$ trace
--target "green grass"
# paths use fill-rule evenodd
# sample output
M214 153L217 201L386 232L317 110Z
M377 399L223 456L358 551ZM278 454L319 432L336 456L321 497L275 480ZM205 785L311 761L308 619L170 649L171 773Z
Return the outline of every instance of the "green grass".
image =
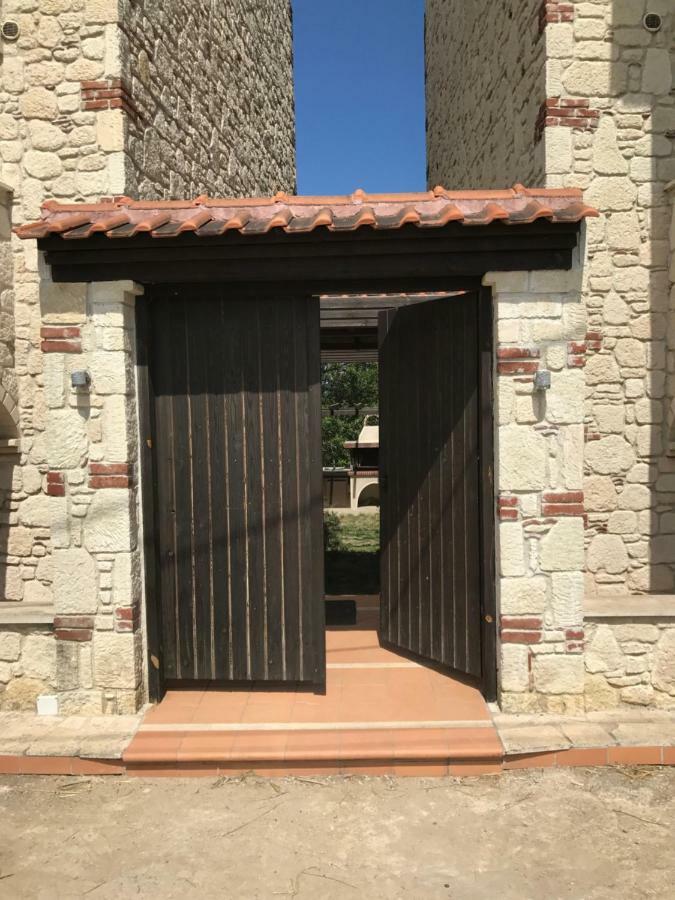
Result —
M328 514L331 518L331 537L330 548L325 553L325 589L327 594L379 593L379 514L372 514L336 517L332 514Z

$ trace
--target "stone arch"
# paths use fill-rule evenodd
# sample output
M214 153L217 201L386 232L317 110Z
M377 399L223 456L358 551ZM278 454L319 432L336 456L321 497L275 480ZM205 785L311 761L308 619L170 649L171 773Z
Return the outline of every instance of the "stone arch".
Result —
M358 494L357 503L357 507L370 506L380 506L379 484L375 481L364 486Z

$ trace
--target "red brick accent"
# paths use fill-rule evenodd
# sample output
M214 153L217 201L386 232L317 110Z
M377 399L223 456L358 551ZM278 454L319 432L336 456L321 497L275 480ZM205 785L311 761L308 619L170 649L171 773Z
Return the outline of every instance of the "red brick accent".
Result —
M131 482L128 476L89 476L88 486L93 489L114 488L130 488Z
M517 520L519 515L518 505L519 503L518 497L510 496L500 496L498 499L498 515L500 520Z
M590 331L586 335L586 340L587 352L602 350L602 332Z
M596 128L599 122L600 110L591 108L589 99L573 98L550 97L541 105L535 125L535 143L542 139L543 133L545 127L563 126L588 130Z
M94 626L94 616L63 615L55 617L54 622L55 635L57 639L70 641L85 642L91 640Z
M113 78L102 81L81 81L82 110L121 109L126 113L134 117L138 117L138 111L132 99L131 92L120 78Z
M538 24L540 33L543 33L546 27L550 23L562 23L574 21L574 5L570 2L557 2L557 0L543 0L539 12Z
M505 375L527 375L534 374L538 370L539 364L540 351L536 349L523 347L502 347L497 349L497 368L498 374Z
M41 328L41 348L43 353L53 352L68 353L80 353L82 348L81 345L81 335L80 328L76 326L45 326Z
M130 468L128 463L103 463L91 462L89 465L89 473L92 475L126 475L130 473Z
M524 617L502 616L500 622L500 634L502 642L509 643L532 644L541 642L543 625L541 617Z
M535 631L503 631L501 634L501 641L504 643L508 643L529 644L540 643L542 637L541 632Z
M53 471L47 472L45 493L51 496L65 496L65 478L63 472Z
M89 475L88 486L95 489L106 488L127 488L131 486L132 482L132 471L129 465L125 463L90 463L89 468Z
M115 610L115 632L136 632L139 622L139 612L137 607L120 607Z
M584 496L582 491L570 491L568 492L547 492L543 495L542 514L546 516L578 516L582 517L585 515L584 504Z
M585 366L587 347L587 342L569 342L568 347L567 364L569 368L581 367Z

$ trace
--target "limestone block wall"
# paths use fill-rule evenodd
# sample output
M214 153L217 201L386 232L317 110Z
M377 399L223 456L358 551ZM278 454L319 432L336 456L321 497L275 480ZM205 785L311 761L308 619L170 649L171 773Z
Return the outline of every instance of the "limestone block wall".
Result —
M0 710L34 710L36 699L39 695L53 693L56 683L56 646L51 629L44 626L27 625L23 626L3 626L0 633Z
M668 271L668 232L670 212L664 186L675 176L675 100L673 89L675 7L666 0L602 0L592 3L574 2L571 21L547 25L547 96L542 139L546 147L547 187L574 185L585 189L585 199L601 211L600 218L589 223L584 294L594 345L586 366L586 435L587 589L588 595L675 591L675 456L669 455L668 412L675 392L673 342L668 333L673 310ZM653 34L644 29L641 16L648 11L662 15L662 28ZM579 110L587 119L559 115L560 110Z
M429 184L439 181L475 187L502 187L513 181L585 188L585 199L599 209L601 217L588 223L583 295L588 317L585 424L587 595L675 592L675 351L673 271L668 271L668 232L670 213L665 187L675 176L675 48L675 8L670 0L611 0L493 4L485 0L469 5L438 0L427 5L427 61ZM502 106L508 149L492 139ZM659 31L646 31L641 19L647 11L662 16ZM509 51L522 38L529 48L521 52L522 67L513 61ZM520 99L523 85L530 94L526 103Z
M485 279L492 286L496 318L495 437L495 482L498 522L497 561L500 626L500 703L506 711L578 712L584 709L583 606L584 593L583 400L586 317L580 294L580 271L567 272L498 273ZM551 390L534 390L534 376L541 367L551 371Z
M428 182L430 186L441 184L448 188L504 188L518 182L534 187L544 184L544 146L534 142L535 127L545 89L545 43L542 32L542 0L506 0L496 3L491 0L427 0L425 25Z
M292 22L290 0L266 0L254 4L243 0L183 0L162 4L152 0L121 0L120 11L123 24L122 74L129 101L125 191L143 199L193 197L206 193L219 196L271 195L279 191L295 192L294 104L292 58Z
M141 629L141 586L136 459L138 450L136 401L134 301L137 289L129 283L54 286L45 277L42 302L46 314L57 295L62 324L69 316L71 323L54 327L53 347L46 349L44 381L47 406L46 499L51 524L56 678L60 712L113 713L133 712L142 700ZM72 388L69 374L76 369L91 372L89 388Z
M675 619L671 617L655 616L651 618L592 619L586 623L587 643L585 657L586 676L585 695L587 710L596 710L624 706L647 706L665 709L675 709Z
M37 218L43 201L78 202L131 193L153 196L271 192L295 187L290 4L285 0L253 5L241 2L152 4L138 0L1 0L2 19L17 21L19 40L0 43L0 291L0 605L16 607L16 627L30 608L54 604L56 640L45 628L39 633L59 655L53 685L63 696L64 708L129 709L138 693L137 673L99 678L105 646L137 645L128 628L137 626L131 604L109 600L110 616L88 609L77 623L62 617L76 615L58 596L64 581L51 558L66 559L59 551L80 551L80 525L90 507L101 522L120 516L120 483L133 475L105 467L126 466L126 430L110 423L125 413L124 392L110 392L86 414L67 391L71 368L107 365L131 352L118 331L103 332L101 349L120 352L89 359L94 307L82 288L54 285L39 267L37 247L11 236L9 227ZM114 558L95 557L93 578L101 597L116 597L110 582L137 583L133 551ZM0 702L14 705L12 681L21 679L17 659L2 674L15 673L9 682L0 678ZM31 694L23 680L21 702L32 708L38 679ZM17 443L13 454L2 453L2 441L10 432ZM63 515L73 522L67 547L63 545ZM0 636L15 627L0 624ZM90 578L86 594L94 595Z

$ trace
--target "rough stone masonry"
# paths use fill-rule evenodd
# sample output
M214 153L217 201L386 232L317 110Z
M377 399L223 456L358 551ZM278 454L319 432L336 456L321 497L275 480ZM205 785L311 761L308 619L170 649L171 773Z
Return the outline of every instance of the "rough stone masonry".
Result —
M183 196L261 194L295 190L295 167L290 0L264 2L185 0L162 4L134 0L2 0L1 19L18 25L18 39L0 41L0 571L0 707L34 709L39 694L57 692L61 711L122 712L136 708L142 697L140 579L138 558L133 308L133 286L96 287L54 285L41 267L34 244L12 238L9 227L38 217L43 201L76 202L126 194L146 199ZM70 385L71 371L90 369L94 387L86 403Z
M670 0L540 0L466 3L429 0L426 20L429 183L454 187L503 187L505 178L549 187L578 186L602 215L588 222L577 284L579 305L556 308L542 290L505 322L498 292L498 441L502 640L502 702L511 709L592 708L624 704L675 705L675 305L668 184L675 178L675 97L672 89L675 64L675 10ZM538 364L554 373L546 408L532 401L528 379ZM550 444L563 441L566 448L553 467ZM564 420L565 437L551 430ZM534 490L549 490L535 501ZM546 561L546 545L556 548ZM644 596L643 608L632 600Z

